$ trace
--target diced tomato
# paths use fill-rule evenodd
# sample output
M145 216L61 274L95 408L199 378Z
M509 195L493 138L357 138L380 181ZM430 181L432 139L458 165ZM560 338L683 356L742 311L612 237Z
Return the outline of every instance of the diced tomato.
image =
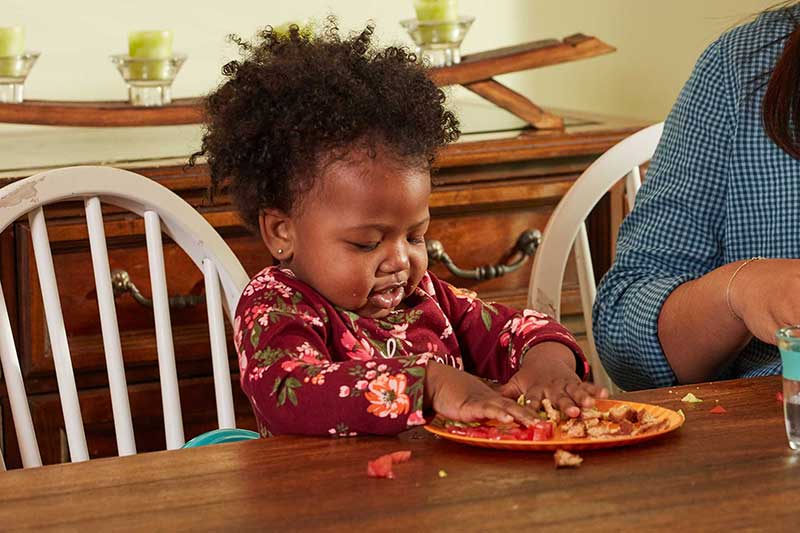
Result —
M369 477L394 479L394 475L392 469L393 464L405 462L411 459L411 450L402 450L381 456L372 461L368 461L367 469L367 473Z
M529 441L534 440L534 427L528 427L521 430L517 437L517 440L522 440Z
M554 426L552 422L546 421L540 421L529 427L522 427L517 424L510 424L490 421L482 425L469 427L448 427L447 431L453 434L482 439L501 440L535 441L548 440L552 439L554 434Z
M368 462L367 473L369 477L384 478L393 479L394 475L392 469L392 463L393 463L391 454L387 454L379 457L377 459Z
M490 428L482 427L471 427L466 429L466 435L470 437L479 438L488 438L488 432Z
M716 406L710 410L710 413L718 414L722 414L727 412L727 410L723 407L720 405Z
M487 433L486 438L496 440L501 440L502 438L501 430L496 427L491 427L487 429Z
M551 422L537 422L533 427L533 431L532 440L537 441L550 440L553 436L554 431L553 426Z
M509 430L504 433L504 436L509 439L519 440L519 436L520 434L523 430L520 428L516 427Z
M412 451L408 450L404 450L400 451L392 452L390 455L393 464L405 462L410 460Z

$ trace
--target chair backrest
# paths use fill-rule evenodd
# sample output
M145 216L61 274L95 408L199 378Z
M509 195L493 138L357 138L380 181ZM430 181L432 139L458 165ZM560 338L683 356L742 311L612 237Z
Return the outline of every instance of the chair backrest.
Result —
M585 221L591 210L612 187L621 180L625 178L626 196L629 210L633 208L634 199L641 183L639 167L652 158L663 131L663 123L658 123L642 130L621 141L602 155L583 172L557 206L544 231L542 241L536 252L529 285L528 306L560 319L560 307L563 277L570 251L574 244L575 258L583 313L590 351L587 355L593 370L594 381L614 391L616 387L605 372L597 354L592 333L592 308L596 293L596 287Z
M220 428L234 428L235 424L223 312L232 318L239 296L249 280L246 272L227 244L201 214L173 192L152 180L132 172L108 167L84 166L46 171L0 188L0 233L23 215L28 215L41 291L71 460L83 461L89 458L49 241L43 206L56 202L83 200L85 208L118 450L119 455L132 455L136 451L110 273L101 202L126 209L144 217L154 314L158 360L167 449L179 449L185 442L181 412L162 245L162 231L181 247L203 273L209 325L218 422ZM24 467L39 466L41 461L5 300L0 285L0 357Z

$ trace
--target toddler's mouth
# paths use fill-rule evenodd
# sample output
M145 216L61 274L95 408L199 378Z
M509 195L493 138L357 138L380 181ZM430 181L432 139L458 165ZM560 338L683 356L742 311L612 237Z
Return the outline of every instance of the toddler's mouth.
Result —
M385 309L392 309L398 306L405 295L405 284L394 284L379 290L373 290L367 299L374 307Z

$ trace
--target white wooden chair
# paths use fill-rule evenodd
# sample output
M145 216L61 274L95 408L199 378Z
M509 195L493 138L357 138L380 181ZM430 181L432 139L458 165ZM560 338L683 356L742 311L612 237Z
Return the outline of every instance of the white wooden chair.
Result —
M45 315L56 373L71 461L83 461L89 458L44 214L42 206L60 201L83 200L85 207L118 450L119 455L133 455L136 451L109 266L101 202L129 210L144 218L152 294L167 449L180 448L185 442L172 337L161 236L162 230L179 245L203 272L210 332L218 423L220 428L234 428L235 424L223 311L231 318L241 292L248 281L248 276L235 255L215 230L194 208L168 189L149 179L129 171L106 167L84 166L46 171L0 188L0 233L21 216L27 215L30 224L36 265L43 298ZM41 460L4 297L0 285L0 357L24 467L41 466Z
M639 167L652 158L663 131L663 123L658 123L642 130L621 141L606 152L583 172L557 206L544 231L542 241L536 252L529 285L528 306L560 319L560 307L563 278L570 250L574 248L583 314L590 351L587 355L593 370L594 382L607 387L612 392L618 390L603 368L596 351L592 330L592 307L597 293L585 221L591 210L612 187L621 180L625 179L626 199L629 210L633 208L635 196L641 184Z

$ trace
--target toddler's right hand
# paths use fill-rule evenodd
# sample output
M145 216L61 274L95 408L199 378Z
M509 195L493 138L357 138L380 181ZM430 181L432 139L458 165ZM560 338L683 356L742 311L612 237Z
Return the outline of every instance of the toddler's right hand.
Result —
M534 425L538 420L532 409L518 405L514 400L504 397L477 377L452 367L431 360L427 366L425 382L425 392L426 404L431 407L438 413L452 420L464 422L469 422L493 419L502 422L516 421L526 426Z

